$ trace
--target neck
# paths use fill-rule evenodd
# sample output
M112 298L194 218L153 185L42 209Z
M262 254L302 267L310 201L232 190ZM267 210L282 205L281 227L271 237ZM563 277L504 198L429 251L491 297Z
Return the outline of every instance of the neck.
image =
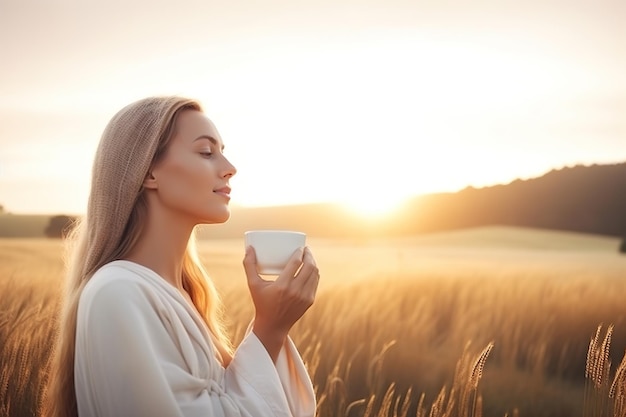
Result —
M179 290L183 291L182 276L183 259L194 225L185 220L174 216L162 209L149 210L144 229L135 246L126 257L127 260L135 262L151 269Z

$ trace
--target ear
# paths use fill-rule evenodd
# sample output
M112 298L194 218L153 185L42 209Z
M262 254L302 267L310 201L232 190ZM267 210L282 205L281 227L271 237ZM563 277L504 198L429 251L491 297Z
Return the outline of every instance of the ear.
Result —
M157 189L158 187L157 181L152 171L149 171L145 178L143 182L143 187L149 189Z

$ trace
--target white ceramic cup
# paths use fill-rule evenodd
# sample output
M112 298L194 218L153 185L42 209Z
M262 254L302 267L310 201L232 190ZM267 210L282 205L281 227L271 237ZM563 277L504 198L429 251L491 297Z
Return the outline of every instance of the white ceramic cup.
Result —
M305 246L306 242L306 234L301 232L274 230L256 230L245 232L245 246L252 246L255 250L257 261L257 269L260 275L279 275L286 265L289 259L297 249Z

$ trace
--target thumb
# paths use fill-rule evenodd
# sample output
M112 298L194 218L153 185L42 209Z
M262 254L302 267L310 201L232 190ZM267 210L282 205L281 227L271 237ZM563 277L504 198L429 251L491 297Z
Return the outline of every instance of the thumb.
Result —
M245 255L243 261L244 270L246 274L249 285L260 279L259 274L258 276L256 265L257 267L257 262L255 250L251 245L246 247Z

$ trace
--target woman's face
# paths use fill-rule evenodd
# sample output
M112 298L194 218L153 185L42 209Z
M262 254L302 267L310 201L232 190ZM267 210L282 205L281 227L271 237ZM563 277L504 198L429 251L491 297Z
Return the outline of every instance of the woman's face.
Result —
M223 153L223 142L213 123L202 112L191 110L185 110L178 117L175 134L171 139L163 156L154 166L145 184L147 188L154 190L159 205L169 214L189 220L195 224L204 223L223 223L231 216L228 206L230 198L229 179L236 173L236 169L226 158Z

